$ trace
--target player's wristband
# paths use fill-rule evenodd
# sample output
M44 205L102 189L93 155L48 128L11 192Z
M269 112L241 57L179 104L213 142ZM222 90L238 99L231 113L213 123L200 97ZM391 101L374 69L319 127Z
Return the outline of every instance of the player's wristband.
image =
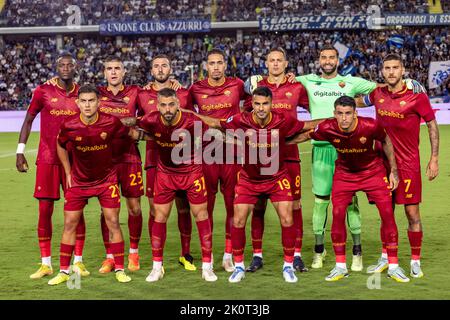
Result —
M17 154L23 154L25 149L25 143L19 143L17 147L16 155Z

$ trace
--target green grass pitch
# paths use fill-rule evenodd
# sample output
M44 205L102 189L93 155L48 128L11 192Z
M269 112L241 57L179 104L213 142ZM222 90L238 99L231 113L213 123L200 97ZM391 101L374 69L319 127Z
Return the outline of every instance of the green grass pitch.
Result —
M165 251L165 264L166 274L163 280L152 284L144 281L151 267L151 251L147 229L148 203L146 198L142 199L144 218L143 234L140 247L141 259L141 270L135 273L129 273L133 279L131 283L121 284L115 281L113 274L101 275L98 270L104 255L99 222L99 206L96 199L91 200L85 211L87 235L83 259L92 275L81 279L81 289L70 289L64 284L54 287L47 286L48 277L38 280L29 280L29 275L36 270L40 261L36 231L38 202L32 196L34 188L35 170L34 164L39 135L33 132L27 145L27 158L31 169L25 174L19 174L15 168L15 151L18 137L17 133L0 133L0 189L1 195L0 218L0 258L1 266L0 281L2 285L0 299L224 299L228 300L247 299L408 299L450 299L450 275L447 270L450 263L450 234L448 224L450 217L450 168L448 162L450 155L450 126L440 126L441 137L440 176L431 183L427 181L423 170L423 201L421 208L424 230L422 261L425 277L405 284L397 283L381 274L379 289L369 289L367 285L369 275L350 271L350 277L334 283L328 283L323 280L335 263L330 240L331 214L330 210L326 238L326 247L329 253L323 268L299 275L299 281L295 284L286 284L281 276L282 253L279 223L271 204L266 215L266 226L263 244L265 265L263 269L254 274L250 274L239 284L228 284L228 275L220 266L224 241L224 205L220 195L216 203L214 241L215 268L219 279L216 283L207 283L201 279L201 258L197 230L193 223L192 251L198 270L194 272L185 271L177 262L180 250L179 235L176 223L176 213L172 212L168 225L168 234ZM313 242L311 216L313 201L310 172L311 144L305 143L300 146L302 155L304 236L303 257L307 265L311 265ZM365 268L377 261L380 251L379 228L379 217L375 207L368 205L365 195L359 195L363 224L362 239ZM406 233L407 223L402 207L397 207L396 214L399 231L399 252L400 264L409 274L409 257L410 251ZM52 243L53 267L58 272L59 260L59 242L61 237L63 218L63 201L57 201L53 217L53 238ZM422 127L421 134L422 167L426 166L429 156L429 145L426 127ZM121 213L121 224L128 250L128 234L126 209L123 201ZM251 257L250 223L247 223L246 265ZM348 236L348 262L351 262L351 238Z

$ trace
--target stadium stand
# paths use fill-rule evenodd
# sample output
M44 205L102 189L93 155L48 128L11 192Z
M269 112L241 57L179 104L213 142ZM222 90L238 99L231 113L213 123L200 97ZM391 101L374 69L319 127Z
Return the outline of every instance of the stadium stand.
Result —
M42 26L47 25L60 26L65 24L71 12L68 7L75 4L81 9L82 15L81 25L97 25L101 20L157 19L162 17L166 19L179 18L211 17L212 21L239 21L256 20L261 16L284 16L300 14L316 14L320 15L339 14L355 15L366 13L369 5L374 4L379 5L383 13L429 13L429 1L425 0L389 1L373 0L368 1L356 0L322 0L318 1L308 0L191 0L154 0L150 1L138 0L121 1L109 0L64 0L60 1L30 0L9 0L6 4L1 14L5 25L9 27L20 26ZM450 0L440 1L444 11L448 11L450 6Z
M390 52L400 53L406 62L408 76L427 84L429 62L436 60L450 60L450 34L447 28L404 28L400 33L405 38L403 49L388 44L389 37L400 32L394 30L376 31L318 32L288 33L277 34L271 33L246 33L242 42L237 42L236 37L206 35L197 37L189 36L183 37L182 46L177 46L176 36L142 37L132 37L124 39L121 46L117 47L114 38L94 36L80 37L64 36L64 49L74 54L79 61L79 82L103 82L101 58L114 53L119 54L125 62L128 72L127 82L143 85L149 81L149 61L155 54L164 53L172 55L174 75L182 84L187 85L192 81L205 76L204 56L210 48L219 47L225 51L229 60L227 73L244 79L253 74L265 74L264 56L271 47L280 46L286 49L289 56L289 70L297 74L318 73L317 52L326 43L338 41L352 48L354 53L342 63L340 70L369 79L381 82L380 66L383 56ZM5 46L0 55L0 84L1 110L26 109L33 89L53 75L54 66L51 64L58 53L54 37L33 37L26 40L22 39L5 38ZM430 91L431 96L449 96L450 81L444 86ZM185 67L193 65L194 79Z
M334 31L313 31L266 33L248 29L242 32L242 39L236 36L236 30L216 31L205 34L142 36L135 35L122 37L120 46L115 37L105 37L95 33L80 35L63 35L59 44L55 35L23 36L8 35L0 36L0 110L24 110L31 99L32 89L54 75L53 60L60 49L68 50L79 59L79 82L102 82L102 58L111 54L120 54L128 70L127 82L143 85L149 81L149 61L154 54L165 53L172 56L174 75L184 86L206 75L204 58L207 51L215 47L221 48L228 56L228 74L244 79L253 74L262 74L266 72L264 57L271 47L280 46L286 49L289 56L289 69L296 74L318 73L317 51L325 44L338 41L351 49L353 53L341 63L341 73L348 73L376 81L381 81L380 67L383 56L390 52L400 53L406 62L407 75L427 85L429 63L433 61L450 60L450 32L445 26L433 28L415 27L405 27L401 29L388 28L380 31L358 30ZM364 14L370 4L378 4L384 13L421 13L450 11L450 1L428 0L391 1L329 0L314 1L306 0L263 0L259 1L243 0L156 0L148 1L138 0L122 1L104 0L64 0L60 1L2 0L0 4L0 27L53 26L64 25L70 13L67 9L72 4L81 7L83 25L95 25L102 21L110 19L130 20L167 18L209 18L213 21L232 21L255 20L259 17L283 16L309 14L323 15L342 14L347 15ZM449 100L450 83L448 79L444 85L429 91L430 96L442 96L444 101ZM394 36L402 36L402 45L390 40Z

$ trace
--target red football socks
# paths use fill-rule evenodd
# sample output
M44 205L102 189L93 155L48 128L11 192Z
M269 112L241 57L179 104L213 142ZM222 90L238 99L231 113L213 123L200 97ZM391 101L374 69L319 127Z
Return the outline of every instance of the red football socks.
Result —
M86 225L85 224L84 214L82 213L78 224L76 230L76 239L74 253L77 256L82 256L85 242Z
M128 217L128 225L130 241L130 248L133 249L138 249L139 243L141 237L142 231L142 227L143 221L142 214L134 215L129 214Z
M120 241L122 242L112 243L110 245L111 253L113 254L114 258L114 259L115 270L124 270L124 241Z
M54 201L43 200L39 200L39 210L38 227L37 231L41 257L47 257L51 256L51 249L52 227L52 216L54 205Z
M292 226L286 227L282 226L282 233L281 231L283 249L284 255L284 261L288 263L292 263L294 258L294 250L295 244L296 230L293 224Z
M408 236L411 248L411 260L420 260L421 251L421 247L423 235L423 231L418 231L416 232L408 230Z
M253 253L262 253L262 241L264 230L264 216L265 210L255 209L253 211L251 223L251 231L252 241Z
M244 251L246 240L245 227L240 228L233 226L231 230L232 234L232 243L234 262L237 263L243 263L244 259Z
M162 223L154 221L153 223L152 230L152 238L151 236L152 249L153 261L163 261L163 252L166 239L167 229L166 223Z
M211 261L212 245L212 236L210 224L209 219L204 219L206 220L196 222L198 230L201 245L202 257L202 262L206 263L210 263Z
M301 207L300 209L294 209L293 211L293 215L294 225L296 233L295 240L295 252L297 253L301 253L302 249L303 228L302 211Z
M183 209L179 211L178 212L178 228L180 233L181 249L181 255L183 256L190 253L190 246L192 230L192 221L189 209Z
M75 247L74 245L70 245L62 243L60 245L60 270L62 271L69 272L72 255L73 252Z

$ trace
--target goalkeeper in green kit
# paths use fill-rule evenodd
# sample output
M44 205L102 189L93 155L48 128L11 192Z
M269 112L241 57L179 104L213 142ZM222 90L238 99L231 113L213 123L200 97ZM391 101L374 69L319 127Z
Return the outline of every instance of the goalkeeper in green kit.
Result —
M349 75L342 76L337 73L339 62L338 51L331 45L324 45L320 51L319 60L321 75L312 74L295 77L296 81L301 82L307 91L309 103L309 110L312 120L333 117L334 105L335 100L344 95L352 97L369 94L377 87L377 83ZM322 268L326 251L324 247L324 233L327 221L327 213L330 202L330 197L337 153L335 149L330 143L321 141L312 141L313 146L312 155L312 182L315 198L313 212L313 230L315 237L315 244L312 268ZM347 221L353 240L353 255L351 271L363 271L361 240L361 219L356 194L347 210ZM408 79L407 84L415 93L424 91L423 87L418 82ZM246 91L250 91L254 85L262 76L251 76L245 83Z

